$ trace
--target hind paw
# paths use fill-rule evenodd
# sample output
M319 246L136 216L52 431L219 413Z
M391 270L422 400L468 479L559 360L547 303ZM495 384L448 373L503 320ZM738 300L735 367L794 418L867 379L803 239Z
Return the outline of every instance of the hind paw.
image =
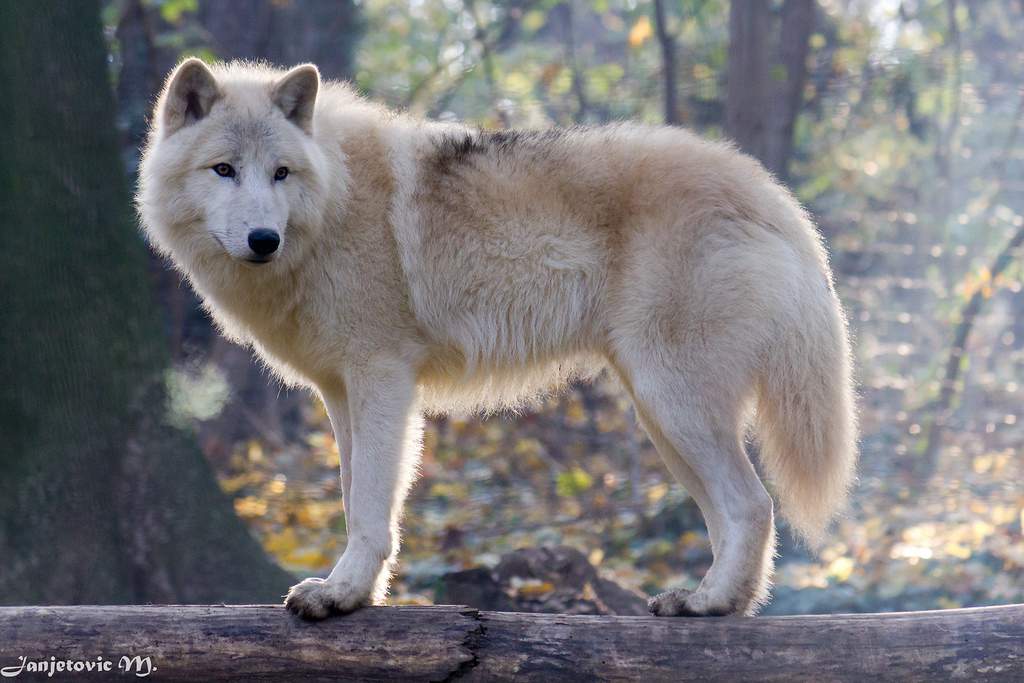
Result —
M656 616L723 616L743 613L733 601L714 600L708 592L702 590L692 591L685 589L675 589L655 596L648 601L648 610Z

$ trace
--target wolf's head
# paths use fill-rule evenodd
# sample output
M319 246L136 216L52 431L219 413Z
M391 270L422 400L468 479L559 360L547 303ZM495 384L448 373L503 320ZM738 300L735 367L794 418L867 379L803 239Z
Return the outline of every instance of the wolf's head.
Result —
M141 165L138 204L148 238L188 273L210 259L231 260L255 268L268 268L267 263L293 261L299 257L299 245L320 223L326 196L325 158L313 138L314 110L321 79L315 66L303 65L286 72L250 65L207 66L195 58L182 62L169 77L156 106L148 143Z

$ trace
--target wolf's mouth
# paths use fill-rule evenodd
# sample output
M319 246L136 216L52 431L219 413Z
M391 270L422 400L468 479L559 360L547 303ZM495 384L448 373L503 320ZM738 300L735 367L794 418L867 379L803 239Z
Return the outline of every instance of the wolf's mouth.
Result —
M260 265L269 263L274 259L267 257L262 258L258 257L251 257L244 259L248 264L249 263Z

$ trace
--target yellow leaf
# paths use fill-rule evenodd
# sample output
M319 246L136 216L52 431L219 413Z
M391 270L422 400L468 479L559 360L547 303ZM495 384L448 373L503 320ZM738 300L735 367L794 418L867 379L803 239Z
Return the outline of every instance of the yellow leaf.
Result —
M979 520L975 520L971 526L971 533L973 542L977 545L981 544L984 540L986 538L995 532L995 527L989 523Z
M567 497L573 497L590 489L593 484L593 479L588 473L577 467L575 467L570 470L559 474L556 481L557 492L560 496Z
M306 549L302 550L296 550L287 554L285 559L289 565L305 567L311 570L317 570L325 568L331 564L332 559L324 554L322 550L318 549Z
M253 473L245 472L236 476L227 478L220 481L221 489L228 494L233 494L254 481ZM259 477L257 475L254 480L258 481Z
M333 511L330 503L314 501L309 501L304 504L298 506L294 511L294 516L297 523L304 528L317 529L325 528Z
M582 403L578 401L573 401L565 408L565 416L571 423L581 424L586 421L587 415Z
M262 517L267 511L267 505L266 501L252 496L239 498L234 501L234 507L236 512L240 517L249 518Z
M286 557L298 547L299 541L294 531L290 527L280 532L268 534L263 540L264 549L269 553L280 558Z
M261 444L255 440L249 440L247 451L249 461L254 464L261 462L263 459L263 452Z
M708 64L699 63L694 65L692 72L695 80L708 80L714 77L714 72Z
M844 582L848 580L854 568L854 563L852 559L848 557L839 557L830 564L828 569L828 573L835 577L840 582Z
M944 550L947 554L962 560L969 559L972 553L971 550L968 546L951 541L945 544Z
M679 540L680 545L684 547L698 547L708 545L707 537L693 530L685 531L680 537Z
M276 477L266 485L265 490L268 495L282 495L286 489L287 484L285 479L281 477Z
M668 492L668 484L660 483L652 486L647 492L647 499L649 503L655 503L661 500Z
M995 505L991 511L992 521L997 525L1012 524L1016 517L1016 510L1013 506L1007 505Z
M517 591L520 596L527 597L539 597L551 593L554 589L554 585L549 582L542 582L534 580L524 583Z
M544 24L546 20L546 16L544 12L540 10L532 10L523 17L522 24L525 29L529 31L535 31L541 28Z
M652 36L653 32L650 20L647 16L641 16L632 27L629 33L628 40L630 46L634 48L641 46L644 42Z

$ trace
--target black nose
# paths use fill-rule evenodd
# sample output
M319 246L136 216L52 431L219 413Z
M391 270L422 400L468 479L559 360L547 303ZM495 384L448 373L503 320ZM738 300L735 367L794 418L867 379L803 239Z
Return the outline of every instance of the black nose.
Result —
M266 256L276 251L280 243L280 237L277 231L265 228L258 228L251 231L248 236L248 243L253 252L261 256Z

